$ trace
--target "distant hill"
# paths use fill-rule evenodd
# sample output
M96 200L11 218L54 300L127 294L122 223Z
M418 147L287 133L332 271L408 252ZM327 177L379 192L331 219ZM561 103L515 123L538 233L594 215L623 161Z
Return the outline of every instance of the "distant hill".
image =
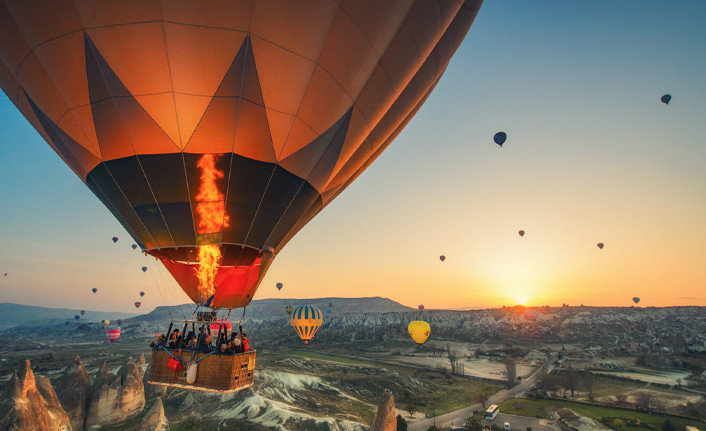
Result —
M0 329L4 329L22 325L31 325L33 321L42 324L37 321L63 321L67 319L74 320L74 316L80 312L76 309L51 308L8 303L0 303ZM131 313L97 311L87 310L86 314L81 320L98 322L103 319L113 320L120 319L127 319L136 315Z
M245 318L257 321L273 319L284 319L288 317L284 310L288 304L294 307L306 304L316 306L326 315L330 308L334 314L359 313L383 313L408 312L416 310L387 298L376 297L360 298L344 298L330 297L328 298L304 299L272 299L254 300L247 307ZM160 306L148 314L128 319L131 323L169 321L169 313L176 319L190 318L196 307L191 303L178 306ZM240 319L243 313L242 309L232 311L230 321L236 321Z

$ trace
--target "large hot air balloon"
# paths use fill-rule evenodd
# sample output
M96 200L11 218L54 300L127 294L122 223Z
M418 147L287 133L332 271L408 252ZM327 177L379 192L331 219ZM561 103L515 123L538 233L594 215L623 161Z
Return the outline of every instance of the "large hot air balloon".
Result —
M416 343L420 346L426 341L430 334L430 326L427 322L423 321L411 321L408 326L408 330L409 334Z
M92 292L95 294L96 293L98 289L96 288L92 288Z
M669 104L672 98L673 97L669 94L666 94L662 96L660 100L661 100L661 102L667 105Z
M144 297L145 293L146 292L143 291L139 292L140 297Z
M100 324L102 328L106 328L110 324L109 320L102 320Z
M276 283L276 287L279 291L280 290L283 288L283 283L279 282L280 283Z
M86 310L80 310L80 314L83 315L87 314L86 313Z
M638 297L633 297L632 299L635 304L639 304L640 300L640 298Z
M316 306L304 305L296 308L293 311L290 318L290 323L302 340L307 344L315 334L321 325L322 323L322 313Z
M525 309L523 314L526 319L531 321L535 321L539 315L539 313L536 309Z
M9 98L62 159L114 215L142 250L160 260L194 302L221 309L247 306L276 255L294 235L339 194L385 150L426 101L474 19L483 0L441 2L420 0L271 2L227 1L205 7L198 2L81 2L38 0L30 2L12 2L0 7L0 84Z
M425 307L423 306L425 305L420 305L422 304L418 305L418 307L419 311L423 311Z
M445 255L441 255L439 258L441 262L444 262L446 260L446 256Z
M499 132L495 134L493 139L495 143L502 147L507 138L507 136L505 132Z
M107 331L106 330L106 335L111 344L115 342L120 336L120 329L111 329Z
M115 243L120 239L117 237L112 237L112 241Z
M141 302L135 302L134 304L135 308L139 308L142 304Z
M525 233L525 231L524 230L521 230L517 233L522 237L523 237Z
M286 313L287 312L290 317L294 309L291 305L289 305L284 309Z
M597 247L602 250L604 247L604 243L597 243Z

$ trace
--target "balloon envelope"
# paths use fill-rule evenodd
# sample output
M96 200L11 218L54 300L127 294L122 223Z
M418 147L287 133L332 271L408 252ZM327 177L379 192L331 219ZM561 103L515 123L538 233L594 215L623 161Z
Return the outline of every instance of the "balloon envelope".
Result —
M148 268L145 266L144 266L140 269L144 272L146 272Z
M597 246L599 249L603 249L604 247L604 243L598 243Z
M221 325L223 325L226 335L232 331L232 323L230 322L226 319L220 319L215 321L209 325L210 331L212 335L216 335L220 332Z
M507 136L505 132L499 132L495 134L493 139L495 143L502 147L507 138Z
M77 320L79 320L81 316L80 315L76 315L73 317Z
M112 329L105 332L108 340L112 343L114 343L120 336L120 329Z
M145 293L146 292L142 291L138 294L142 297L144 297Z
M420 346L426 341L430 334L430 326L427 322L423 321L411 321L408 326L408 332L410 336L416 343Z
M140 302L135 302L134 305L137 309L138 308L143 304Z
M101 327L106 328L106 327L109 326L109 322L110 324L109 320L102 320L100 324L101 324Z
M92 288L92 292L95 294L96 293L98 289L96 288Z
M87 314L86 313L86 310L80 310L80 314L83 315Z
M638 304L640 302L640 298L638 297L633 297L632 299L635 304Z
M446 258L445 255L442 255L438 258L443 262L447 259Z
M138 245L136 244L132 244L131 246L133 250L138 248Z
M286 312L291 316L292 313L294 309L291 305L288 305L285 309Z
M115 243L119 240L118 237L112 237L112 241Z
M277 289L280 290L283 288L283 284L281 283L277 283L276 286Z
M525 233L525 231L523 230L521 230L518 232L521 237L523 237Z
M212 308L243 308L250 302L274 257L296 233L358 177L382 153L416 113L436 85L477 14L482 0L453 1L441 7L435 2L416 0L391 8L386 0L345 8L327 0L313 0L307 8L296 2L258 2L257 7L243 7L242 2L222 2L216 7L204 7L197 2L163 2L156 8L137 2L68 2L64 8L19 1L0 9L0 86L39 133L109 210L143 251L160 260L192 301L202 304L212 296ZM214 257L214 269L204 276L198 256Z
M322 323L322 313L316 306L304 305L296 308L293 311L290 318L290 324L295 330L301 339L307 344L315 334L321 325Z
M670 94L666 94L662 96L660 100L661 100L661 102L668 105L670 102L672 97Z
M524 317L528 320L533 321L535 321L539 315L539 313L537 310L531 309L525 309L524 313Z
M118 319L117 322L118 325L122 325L123 324L123 320L122 319Z
M425 305L420 305L422 304L418 305L418 307L419 311L423 311L425 307L423 306Z

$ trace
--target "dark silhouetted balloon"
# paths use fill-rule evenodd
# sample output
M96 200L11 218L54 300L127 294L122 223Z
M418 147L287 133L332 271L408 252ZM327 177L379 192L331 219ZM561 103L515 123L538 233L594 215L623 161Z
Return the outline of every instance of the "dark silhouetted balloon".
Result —
M446 259L447 258L443 255L442 254L439 258L443 263Z
M86 310L80 310L80 314L83 315L87 314L86 313Z
M526 309L524 312L524 316L527 320L534 321L536 320L539 314L538 311L537 311L533 309Z
M423 311L425 307L423 307L425 306L420 304L418 307L419 311Z
M143 272L146 272L148 268L145 266L144 266L141 268Z
M115 243L120 239L117 237L112 237L112 241Z
M518 232L521 237L523 237L525 233L525 231L523 230L521 230Z
M505 132L499 132L495 134L493 139L495 143L502 147L502 146L505 142L507 138L507 136Z
M92 288L92 292L95 294L96 293L98 289L96 288Z
M138 294L142 297L144 297L145 293L145 292L142 291Z
M661 100L661 102L667 105L670 103L672 97L670 94L666 94L662 96L660 100Z
M135 302L134 305L137 309L138 308L143 304L140 302Z
M136 244L132 244L131 246L133 250L138 248L138 245Z
M285 310L287 313L287 314L291 316L292 312L294 308L290 305L289 305L287 306L286 306Z
M276 283L276 287L279 291L280 290L283 288L283 283L279 282L281 283Z
M333 307L333 303L331 302L328 303L329 308Z
M118 319L117 322L118 325L122 325L123 323L123 319Z
M603 249L604 247L604 243L598 243L597 246L599 249Z
M79 320L81 316L80 315L76 315L73 317L77 320Z
M4 276L7 276L7 273L4 273Z
M640 302L640 298L638 297L633 297L632 299L635 304L638 304Z

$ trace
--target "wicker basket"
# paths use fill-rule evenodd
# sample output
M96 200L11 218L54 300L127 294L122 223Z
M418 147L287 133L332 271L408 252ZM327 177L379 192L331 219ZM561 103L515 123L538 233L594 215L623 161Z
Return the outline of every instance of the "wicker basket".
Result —
M256 355L256 351L251 351L239 354L229 355L215 353L198 362L198 369L196 383L188 384L185 377L186 371L186 364L191 360L193 351L183 350L180 354L179 350L170 350L175 357L183 357L182 371L175 371L167 367L167 363L171 357L165 350L153 350L148 383L197 390L224 393L231 393L252 386ZM192 359L197 360L207 355L203 353L195 353Z

